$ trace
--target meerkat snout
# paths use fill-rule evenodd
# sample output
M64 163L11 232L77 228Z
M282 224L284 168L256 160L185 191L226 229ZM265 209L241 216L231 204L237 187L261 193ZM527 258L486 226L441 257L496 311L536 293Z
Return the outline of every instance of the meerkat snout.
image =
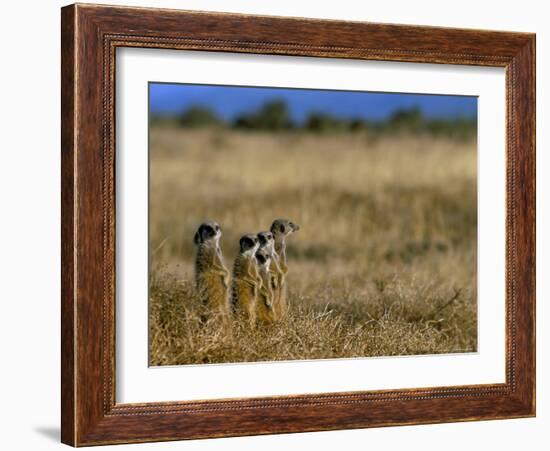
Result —
M289 221L289 225L293 232L295 232L299 230L300 230L300 226L294 223Z

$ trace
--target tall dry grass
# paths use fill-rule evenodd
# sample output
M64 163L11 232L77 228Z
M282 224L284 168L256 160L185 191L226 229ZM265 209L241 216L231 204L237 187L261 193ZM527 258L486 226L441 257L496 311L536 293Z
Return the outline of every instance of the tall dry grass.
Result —
M172 128L152 128L150 156L150 239L151 267L150 296L150 361L152 365L322 358L475 351L477 338L476 277L476 143L424 137L386 137L374 140L364 133L323 135L293 132L275 134L238 132L229 130L187 130ZM290 316L280 325L250 329L236 322L226 329L214 323L203 325L192 288L194 250L192 238L198 224L207 218L217 220L223 228L222 247L229 268L243 234L267 229L275 217L288 217L302 226L288 241Z

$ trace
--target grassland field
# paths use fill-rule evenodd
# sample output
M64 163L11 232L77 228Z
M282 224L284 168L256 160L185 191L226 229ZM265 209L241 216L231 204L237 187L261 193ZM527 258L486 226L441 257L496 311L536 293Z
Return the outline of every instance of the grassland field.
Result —
M161 126L150 129L150 204L149 211L150 259L150 365L167 365L470 352L477 348L477 316L476 273L477 221L476 140L459 140L441 137L401 135L370 136L367 132L322 134L299 131L274 133L213 129L194 130ZM193 277L194 254L193 235L203 219L214 219L223 227L222 247L227 267L231 268L241 234L267 230L274 218L286 217L299 224L302 230L289 238L287 245L290 311L286 320L274 325L249 328L235 320L229 327L200 322L201 311L194 296Z

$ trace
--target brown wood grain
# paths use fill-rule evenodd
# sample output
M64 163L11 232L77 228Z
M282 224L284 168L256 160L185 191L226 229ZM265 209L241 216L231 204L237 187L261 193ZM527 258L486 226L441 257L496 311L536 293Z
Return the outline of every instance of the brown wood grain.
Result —
M62 260L61 305L61 384L62 388L61 409L62 415L61 440L65 443L76 443L74 435L76 430L74 413L76 404L75 391L76 387L74 377L75 353L75 335L74 320L76 313L74 306L74 267L75 263L74 254L75 239L74 220L74 181L75 175L74 160L76 147L74 143L75 110L74 106L75 94L74 90L75 78L74 37L75 33L74 24L74 8L64 8L62 12L62 21L61 38L62 42L61 57L62 87L61 108L62 114L61 147L61 254Z
M535 412L535 92L535 38L533 34L304 19L86 5L72 5L62 9L62 366L62 441L73 446L291 432L533 416ZM506 317L506 359L507 373L506 384L358 392L190 402L183 400L165 403L117 404L115 398L115 254L114 99L116 48L125 46L235 52L506 67L507 122Z

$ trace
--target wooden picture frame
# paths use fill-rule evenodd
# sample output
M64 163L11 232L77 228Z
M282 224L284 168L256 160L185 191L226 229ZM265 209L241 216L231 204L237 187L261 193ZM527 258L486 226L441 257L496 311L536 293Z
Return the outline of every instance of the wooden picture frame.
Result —
M192 12L156 9L82 5L76 4L62 8L62 322L61 367L62 401L61 436L64 443L76 446L263 434L524 417L535 416L535 34L382 24ZM185 401L138 404L118 404L115 399L115 186L114 167L115 155L114 128L115 50L119 47L138 47L375 60L504 67L506 72L506 380L503 384L390 390L206 401Z

